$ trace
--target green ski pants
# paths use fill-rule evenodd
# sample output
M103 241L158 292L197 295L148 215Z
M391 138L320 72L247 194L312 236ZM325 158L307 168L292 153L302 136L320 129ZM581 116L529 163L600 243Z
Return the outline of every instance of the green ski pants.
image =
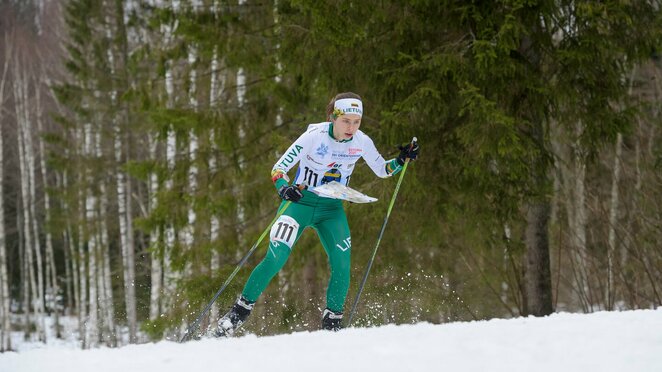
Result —
M345 212L341 200L322 198L311 192L303 190L304 197L298 203L292 203L283 214L279 217L271 228L269 246L264 258L253 270L242 292L243 297L250 301L256 301L272 279L285 264L294 246L305 228L310 227L316 230L328 257L330 268L330 277L327 290L327 306L331 311L342 312L350 281L350 266L351 240L349 228ZM283 209L284 201L278 210Z

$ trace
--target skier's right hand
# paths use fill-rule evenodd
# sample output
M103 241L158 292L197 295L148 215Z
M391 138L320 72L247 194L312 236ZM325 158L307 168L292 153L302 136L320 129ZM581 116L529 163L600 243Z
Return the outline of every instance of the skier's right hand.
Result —
M297 202L304 196L301 191L297 186L293 185L289 185L287 186L282 186L278 191L279 196L286 201Z

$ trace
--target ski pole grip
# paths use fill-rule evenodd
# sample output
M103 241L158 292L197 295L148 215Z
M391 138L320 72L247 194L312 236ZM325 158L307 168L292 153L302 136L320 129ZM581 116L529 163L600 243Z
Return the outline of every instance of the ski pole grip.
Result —
M411 143L410 141L409 149L411 150L417 142L417 137L413 137ZM410 159L408 156L406 159L406 161L407 163Z

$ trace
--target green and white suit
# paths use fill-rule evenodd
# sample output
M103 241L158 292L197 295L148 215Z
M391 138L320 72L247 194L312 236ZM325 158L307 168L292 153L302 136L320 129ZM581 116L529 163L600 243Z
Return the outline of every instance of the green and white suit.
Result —
M333 138L333 125L330 121L316 124L310 124L306 132L293 143L273 167L272 176L276 189L288 185L287 172L299 162L294 184L306 184L308 189L302 191L304 197L296 203L292 203L273 225L270 234L270 242L266 255L260 264L252 272L241 294L249 301L256 301L271 280L283 266L304 229L310 227L316 230L329 259L331 274L327 290L327 307L334 312L342 312L349 285L350 273L351 238L346 216L341 200L320 197L309 191L318 186L333 180L347 186L357 161L362 157L376 175L383 178L391 176L399 172L402 168L395 159L386 162L376 149L372 140L359 129L350 140L338 141Z

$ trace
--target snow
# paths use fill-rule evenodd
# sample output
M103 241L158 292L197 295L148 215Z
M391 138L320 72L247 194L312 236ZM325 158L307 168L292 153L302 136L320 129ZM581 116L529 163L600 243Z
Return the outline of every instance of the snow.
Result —
M111 349L78 350L64 344L52 344L36 349L25 349L21 352L0 354L0 372L40 371L61 372L67 371L124 372L258 371L285 372L312 370L316 372L333 371L505 371L662 371L662 309L584 314L559 313L541 318L496 319L487 321L449 323L440 325L421 323L410 325L390 325L372 328L352 328L336 332L304 332L259 338L253 335L229 339L208 339L181 344L166 341Z

